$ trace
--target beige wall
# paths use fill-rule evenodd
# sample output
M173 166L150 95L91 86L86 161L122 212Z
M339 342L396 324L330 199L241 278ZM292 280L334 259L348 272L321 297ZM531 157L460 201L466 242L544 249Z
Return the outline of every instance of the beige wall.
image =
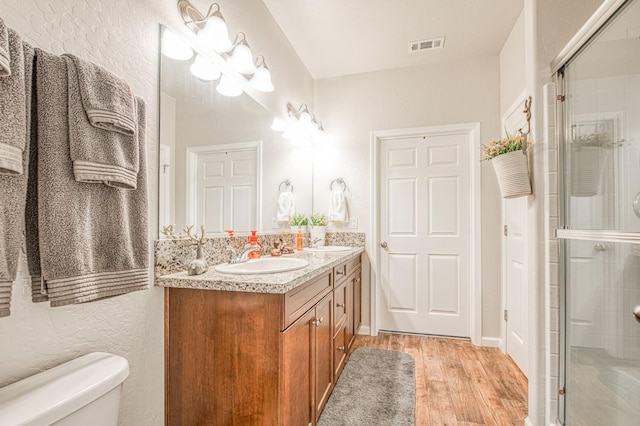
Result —
M524 10L514 25L500 53L500 107L501 115L504 115L507 111L525 90L526 86L525 63L525 39Z
M315 111L333 140L314 151L314 210L321 212L327 212L330 181L340 176L344 179L350 190L350 216L358 218L359 231L368 233L370 228L370 132L376 130L395 129L472 122L481 122L481 140L486 141L500 135L500 96L498 55L471 59L462 63L447 63L353 75L316 81L315 100ZM500 202L496 179L490 164L483 162L481 166L482 220L482 286L483 316L482 333L484 337L500 337ZM364 288L364 299L369 300L368 288Z
M53 308L45 304L31 304L29 285L23 264L20 277L14 284L11 316L0 319L0 335L2 339L0 354L0 386L7 384L91 351L106 351L122 355L130 361L131 373L125 384L120 420L123 425L163 425L163 387L164 383L163 356L163 291L159 288L87 304ZM158 24L163 23L185 36L189 34L180 17L174 0L114 0L109 2L56 0L39 1L33 0L0 0L0 16L34 45L58 54L69 52L93 61L128 79L134 91L148 101L148 128L150 195L150 240L155 239L157 226L158 80ZM273 73L276 92L264 95L262 101L272 112L283 113L287 101L313 102L313 81L260 0L223 1L221 6L231 31L246 31L255 54L264 53ZM209 2L197 1L197 6L204 12Z

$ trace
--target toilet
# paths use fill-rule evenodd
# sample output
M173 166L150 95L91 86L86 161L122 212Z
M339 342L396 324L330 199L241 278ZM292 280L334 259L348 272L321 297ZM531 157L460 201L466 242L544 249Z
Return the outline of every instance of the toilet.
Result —
M122 385L129 374L128 361L123 357L107 353L95 352L80 357L53 368L16 382L0 389L0 425L18 425L103 426L117 426Z

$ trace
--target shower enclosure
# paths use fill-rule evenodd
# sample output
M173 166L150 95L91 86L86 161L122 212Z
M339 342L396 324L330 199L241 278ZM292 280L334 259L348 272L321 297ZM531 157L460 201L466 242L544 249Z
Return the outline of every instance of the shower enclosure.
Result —
M559 72L564 94L562 161L563 223L557 235L561 242L562 270L564 274L562 327L561 340L564 398L559 417L567 425L640 425L640 0L634 0L625 3L616 13Z

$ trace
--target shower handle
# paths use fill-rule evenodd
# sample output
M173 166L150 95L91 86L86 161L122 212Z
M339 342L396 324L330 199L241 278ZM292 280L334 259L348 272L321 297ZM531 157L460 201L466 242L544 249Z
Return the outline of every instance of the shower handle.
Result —
M633 310L633 314L636 320L636 321L640 322L640 305L636 305Z

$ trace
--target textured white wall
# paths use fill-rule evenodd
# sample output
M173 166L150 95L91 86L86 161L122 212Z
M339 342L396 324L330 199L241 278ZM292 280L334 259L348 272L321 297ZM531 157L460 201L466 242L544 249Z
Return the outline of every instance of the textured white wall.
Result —
M91 351L105 351L122 355L130 361L131 373L125 384L120 421L124 425L162 425L164 416L163 397L164 380L163 349L163 291L159 288L87 304L53 308L45 304L31 304L24 265L20 277L14 284L11 316L0 320L0 337L2 341L0 353L0 387ZM192 36L183 24L174 0L113 0L109 2L94 0L0 0L0 15L8 25L20 32L31 44L58 54L69 52L93 61L128 79L136 93L148 101L148 139L150 191L150 240L155 239L157 226L158 62L159 22L186 36ZM219 1L231 32L246 31L255 54L264 53L273 73L276 92L262 96L261 102L274 112L283 113L287 100L313 103L313 80L260 0ZM198 1L195 5L205 12L210 2Z
M334 140L315 149L314 156L314 211L327 212L330 181L341 175L350 189L350 215L359 219L359 231L368 233L370 224L370 131L473 122L481 122L481 142L500 136L499 56L472 58L462 63L445 63L326 79L316 81L315 108L317 116L326 124L325 128ZM481 166L482 259L483 315L482 334L486 337L499 337L500 305L500 205L496 178L490 164L483 162ZM369 300L369 288L365 285L363 298ZM368 319L368 312L363 316Z

